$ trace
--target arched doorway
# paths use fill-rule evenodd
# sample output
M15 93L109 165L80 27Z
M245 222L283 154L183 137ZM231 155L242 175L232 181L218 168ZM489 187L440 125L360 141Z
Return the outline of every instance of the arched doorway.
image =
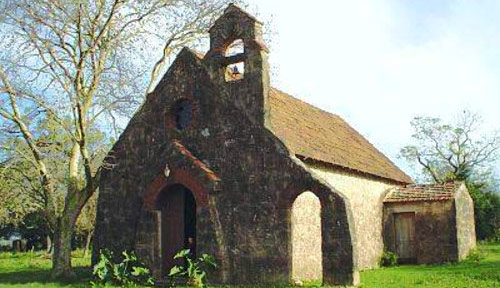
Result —
M162 274L167 275L172 267L176 265L183 265L182 259L173 259L176 253L183 249L191 249L190 254L194 257L196 254L196 201L191 191L183 185L176 184L164 188L159 195L156 203L157 209L161 212L160 235L161 240Z
M291 227L292 261L292 281L317 281L322 282L323 271L322 258L322 235L321 206L320 199L312 192L307 191L300 194L293 203L291 211Z

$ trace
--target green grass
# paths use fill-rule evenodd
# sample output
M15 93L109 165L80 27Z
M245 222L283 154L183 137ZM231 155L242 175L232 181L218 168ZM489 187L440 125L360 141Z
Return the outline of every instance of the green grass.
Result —
M73 253L72 264L75 269L78 281L72 281L71 283L64 281L51 281L49 277L51 264L51 259L45 254L40 252L30 253L31 252L14 254L13 253L0 253L0 287L69 287L89 287L90 276L91 272L90 267L90 258L81 258L81 254L77 252Z
M456 288L463 287L500 287L500 243L480 245L479 249L485 257L478 264L471 261L464 261L458 264L448 264L436 266L423 266L415 265L384 268L361 272L361 283L359 287L368 288L433 287L452 287ZM76 253L73 258L73 264L79 279L70 283L49 280L50 264L50 259L41 253L24 253L20 254L0 253L0 287L65 287L69 288L76 287L89 287L90 275L90 260L82 257Z
M365 271L361 272L361 279L362 285L359 287L370 288L423 287L452 287L456 288L461 287L500 287L500 243L490 244L479 245L479 252L484 255L484 259L477 263L467 260L457 264L448 264L432 266L414 265L402 266Z

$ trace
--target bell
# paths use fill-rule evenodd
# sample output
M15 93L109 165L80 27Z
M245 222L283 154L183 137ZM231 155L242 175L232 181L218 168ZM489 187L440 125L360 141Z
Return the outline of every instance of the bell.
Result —
M236 65L232 67L232 74L235 75L239 75L240 73L238 69L238 65L237 67Z

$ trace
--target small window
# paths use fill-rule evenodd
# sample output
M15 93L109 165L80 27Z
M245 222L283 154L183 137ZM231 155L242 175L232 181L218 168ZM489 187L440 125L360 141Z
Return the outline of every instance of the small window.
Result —
M245 67L244 62L240 62L226 66L225 74L225 78L226 82L228 82L240 80L244 78Z
M227 46L225 53L225 56L228 57L244 53L244 43L242 39L237 39Z
M175 126L178 130L184 130L188 125L191 120L192 114L191 108L191 104L188 100L182 99L175 103L172 110L172 114Z

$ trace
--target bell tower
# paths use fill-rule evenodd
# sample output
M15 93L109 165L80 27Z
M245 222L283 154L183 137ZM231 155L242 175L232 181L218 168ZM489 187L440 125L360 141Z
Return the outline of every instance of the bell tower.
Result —
M253 123L264 124L264 108L270 85L268 58L268 51L262 39L262 23L235 5L230 4L219 19L217 19L209 31L210 35L210 49L205 58L211 70L215 75L214 80L224 86L235 105L243 111Z

